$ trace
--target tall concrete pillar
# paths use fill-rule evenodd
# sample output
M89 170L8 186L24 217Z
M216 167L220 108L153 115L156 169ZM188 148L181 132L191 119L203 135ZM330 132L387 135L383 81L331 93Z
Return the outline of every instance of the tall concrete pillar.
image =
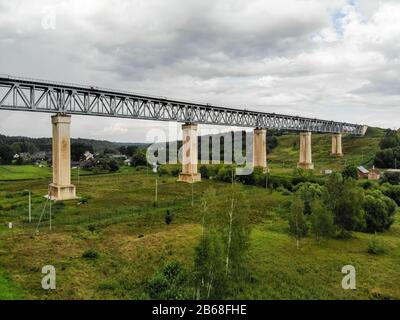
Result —
M75 186L71 184L70 154L70 130L71 116L58 114L53 116L52 117L52 154L53 176L53 182L49 186L50 198L56 200L67 200L76 198L76 191Z
M311 132L303 132L301 133L300 134L300 153L299 162L297 167L299 168L306 169L314 169L314 165L312 162L312 157L311 144L312 146L311 139Z
M342 147L342 134L338 133L339 134L333 134L332 137L332 149L331 154L335 156L343 156Z
M255 130L254 128L253 139L253 163L254 167L259 167L266 168L267 166L267 159L266 157L267 149L266 130L257 128Z
M179 176L179 181L191 183L201 181L201 175L197 171L198 157L197 128L197 124L182 124L183 135L182 139L183 143L182 158L182 171Z

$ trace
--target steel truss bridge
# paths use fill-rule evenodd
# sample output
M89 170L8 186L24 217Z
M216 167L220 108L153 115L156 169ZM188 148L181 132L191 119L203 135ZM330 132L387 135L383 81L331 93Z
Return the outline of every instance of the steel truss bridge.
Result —
M163 97L150 96L121 91L88 86L0 75L0 110L8 110L100 116L161 121L173 121L189 123L273 129L296 131L306 131L326 133L347 133L355 135L365 135L366 126L341 122L337 122L303 117L236 109L170 99Z

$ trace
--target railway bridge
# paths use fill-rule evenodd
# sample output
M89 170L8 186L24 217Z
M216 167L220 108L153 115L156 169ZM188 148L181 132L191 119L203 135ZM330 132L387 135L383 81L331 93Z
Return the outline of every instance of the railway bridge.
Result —
M183 136L182 169L179 180L192 183L202 179L197 170L197 126L203 124L253 128L253 166L267 168L266 149L266 129L274 129L299 132L300 136L299 168L308 169L313 169L311 142L312 132L332 134L332 156L343 156L342 145L342 133L363 136L367 130L367 126L363 125L272 113L268 113L243 109L237 109L154 96L136 94L131 92L58 82L0 75L0 110L51 113L52 135L53 181L50 185L50 197L56 200L65 200L75 198L76 194L75 186L71 184L70 163L70 131L71 115L103 116L108 117L162 121L174 121L182 123Z

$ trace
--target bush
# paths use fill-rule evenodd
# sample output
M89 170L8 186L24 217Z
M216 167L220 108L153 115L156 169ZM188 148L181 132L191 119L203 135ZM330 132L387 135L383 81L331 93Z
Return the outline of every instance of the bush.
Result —
M292 183L294 186L300 183L309 182L314 182L316 181L313 175L313 174L312 170L306 170L299 168L298 168L294 170L293 174Z
M172 222L173 218L173 216L168 209L166 212L165 219L165 223L168 225Z
M353 165L347 165L342 172L343 179L344 178L351 178L357 180L358 178L358 174L357 167Z
M369 239L368 245L367 252L371 254L378 255L384 254L388 251L386 246L385 243L378 238L375 235Z
M149 295L151 299L173 300L184 299L188 299L193 297L191 289L189 285L189 274L186 269L182 266L180 262L176 261L171 261L166 264L161 271L155 274L147 283L146 290Z
M169 173L167 169L163 166L160 166L158 170L158 174L161 178L161 176L165 176L169 175Z
M232 172L233 168L230 166L223 166L218 170L217 179L224 182L231 182L232 180Z
M377 190L367 191L364 202L365 218L366 225L364 230L371 233L376 232L382 232L390 228L394 221L394 215L397 210L397 206L395 202L390 198L385 196L381 191Z
M90 249L86 251L82 254L82 258L88 259L92 259L93 260L99 258L99 253L96 251L92 249Z
M201 175L202 178L207 179L209 178L209 174L208 169L206 165L201 165L199 169L199 171Z
M361 183L361 187L365 190L367 190L372 189L374 185L370 180L367 180Z
M392 185L388 183L386 183L381 186L381 190L384 195L390 198L396 202L396 204L400 206L400 185Z
M181 169L179 168L175 168L171 170L171 175L174 177L178 177L181 171Z
M382 178L382 182L385 183L385 182L389 183L393 185L399 185L400 183L400 172L385 172Z

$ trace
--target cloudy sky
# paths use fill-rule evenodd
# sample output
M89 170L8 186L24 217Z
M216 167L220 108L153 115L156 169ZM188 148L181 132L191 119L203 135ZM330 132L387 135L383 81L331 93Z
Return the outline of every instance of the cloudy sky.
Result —
M234 107L307 116L386 127L400 127L400 1L390 0L196 0L63 0L34 1L23 0L0 0L0 73L21 76L100 86ZM144 141L150 129L166 127L166 123L74 116L71 136L122 141ZM51 136L50 115L0 111L0 133L11 135Z

